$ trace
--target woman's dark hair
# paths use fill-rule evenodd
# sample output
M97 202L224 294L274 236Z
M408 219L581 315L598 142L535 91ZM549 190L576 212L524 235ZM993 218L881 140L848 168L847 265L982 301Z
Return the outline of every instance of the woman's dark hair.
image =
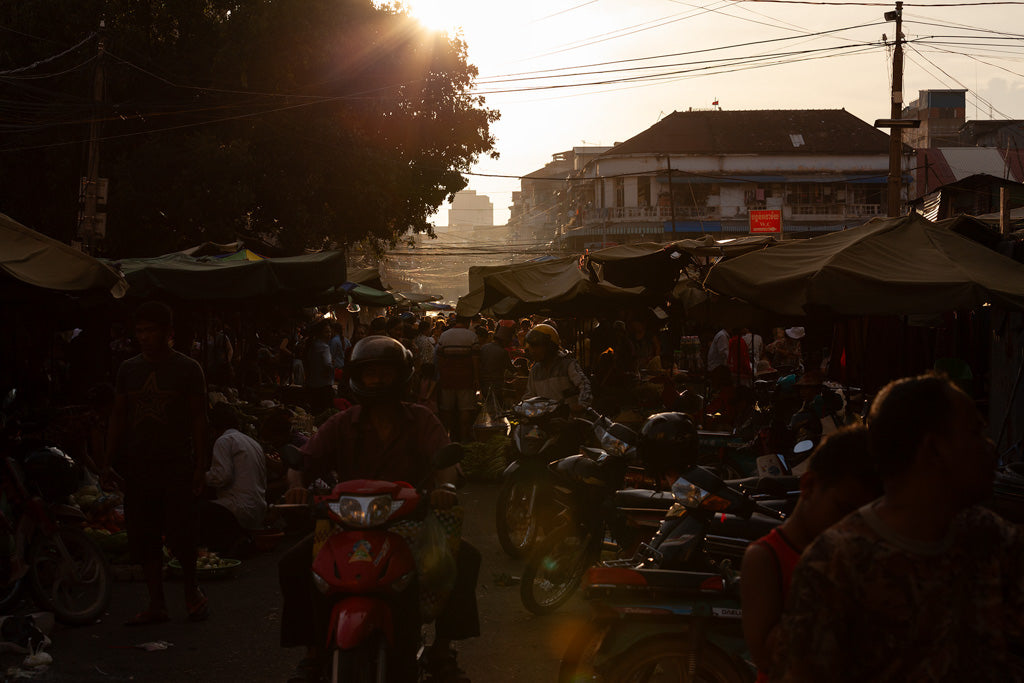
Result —
M922 440L929 434L941 433L953 418L954 406L954 391L959 391L943 373L928 373L923 375L895 380L884 387L878 394L872 404L867 421L872 455L883 478L901 475L911 467Z
M155 324L165 329L171 329L173 326L173 314L172 309L162 302L156 301L148 301L139 305L135 310L133 314L133 319L134 323L147 322Z
M811 458L808 470L816 474L821 484L826 487L835 486L851 479L857 480L867 489L878 495L882 493L881 481L875 461L871 456L868 430L865 426L856 425L842 428L826 437L818 446Z
M419 334L428 335L431 331L433 327L433 323L428 319L425 318L419 322L418 326L418 330Z

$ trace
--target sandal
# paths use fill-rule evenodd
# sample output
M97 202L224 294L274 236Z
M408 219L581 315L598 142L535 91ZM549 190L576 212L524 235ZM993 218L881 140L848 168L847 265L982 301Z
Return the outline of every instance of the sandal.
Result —
M196 591L199 596L199 600L192 604L186 604L188 619L195 622L206 620L209 616L209 606L207 598L201 589L197 588Z
M124 626L138 626L162 623L169 621L169 616L166 610L146 610L138 613L128 620L124 622Z

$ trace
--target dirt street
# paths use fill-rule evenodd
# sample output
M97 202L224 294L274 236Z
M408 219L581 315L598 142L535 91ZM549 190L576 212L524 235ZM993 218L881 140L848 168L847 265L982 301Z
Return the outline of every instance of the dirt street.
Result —
M169 581L167 587L172 620L165 624L128 628L121 624L146 603L143 583L116 583L110 610L97 624L73 629L57 628L49 651L55 660L51 667L31 680L47 683L115 683L124 681L179 683L192 680L270 682L285 681L302 652L283 649L278 646L280 604L275 560L287 547L284 543L275 551L246 559L235 578L204 583L213 614L207 622L191 623L186 620L179 582ZM533 616L520 605L518 586L503 585L502 577L518 576L523 563L505 557L494 535L494 500L498 485L471 483L461 493L467 511L464 536L479 548L484 558L478 590L483 636L460 644L460 663L473 681L495 683L555 681L559 655L569 629L586 615L586 604L576 596L559 614L542 618ZM4 653L0 658L7 680L13 680L22 657ZM148 652L134 646L162 640L172 644L165 650Z

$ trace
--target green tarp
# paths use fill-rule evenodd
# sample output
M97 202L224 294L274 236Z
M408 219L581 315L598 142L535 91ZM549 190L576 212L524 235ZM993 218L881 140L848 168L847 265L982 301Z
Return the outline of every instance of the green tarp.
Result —
M567 257L503 266L470 268L471 293L459 299L457 309L460 315L472 315L485 310L501 316L517 316L532 313L546 313L574 315L591 315L607 310L609 306L650 303L648 293L644 286L625 288L602 281L595 281L589 274L581 269L579 257Z
M739 256L712 267L704 285L715 293L738 298L779 314L797 316L819 313L846 315L885 315L926 314L973 309L987 303L1013 310L1024 310L1024 266L958 233L956 223L937 225L914 213L897 219L877 219L859 227L814 238L781 243L771 249Z
M345 299L348 293L338 288L346 282L346 258L342 251L328 251L309 255L255 260L228 260L209 257L194 258L181 253L149 258L134 258L112 261L111 265L120 269L130 285L130 296L142 298L171 298L189 301L285 300L297 303L328 303Z
M46 289L62 291L80 291L95 290L108 291L116 298L123 297L128 288L128 283L116 270L94 258L63 243L30 229L5 215L0 213L0 269L11 277L31 285Z

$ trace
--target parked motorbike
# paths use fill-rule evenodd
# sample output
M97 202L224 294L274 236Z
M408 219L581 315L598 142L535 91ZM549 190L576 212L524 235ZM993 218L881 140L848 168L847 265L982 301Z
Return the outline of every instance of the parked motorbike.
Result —
M503 473L503 483L497 495L495 519L498 540L509 557L521 557L529 553L541 535L550 527L551 507L548 503L551 496L552 476L548 469L548 463L569 453L566 444L571 444L573 452L580 440L574 434L567 437L562 433L569 429L580 429L576 422L568 418L568 408L564 403L550 399L535 397L517 403L506 416L511 424L510 435L513 452L513 461Z
M748 544L765 535L781 523L794 506L798 495L798 479L791 477L772 477L725 481L706 468L698 466L689 470L675 481L672 487L673 502L652 542L641 546L632 562L636 567L692 571L715 571L724 559L739 565ZM621 491L616 494L616 505L638 507L649 492ZM665 504L665 496L661 494L653 504L658 507Z
M403 655L401 648L416 647L396 636L396 623L407 616L398 611L402 599L416 594L408 592L418 587L417 562L408 532L411 523L424 520L429 509L425 493L404 482L355 480L338 483L328 494L314 497L313 513L328 529L318 528L317 539L323 538L322 545L315 547L312 568L314 585L332 605L328 631L323 638L329 650L327 680L366 683L408 679L395 672L398 657ZM462 459L463 451L461 445L451 444L439 451L437 468L451 467ZM421 663L420 679L426 674ZM403 524L407 533L398 533Z
M597 562L606 543L606 531L612 534L607 546L631 553L639 539L638 524L631 526L611 503L612 494L623 485L629 464L634 458L638 435L627 427L591 411L591 429L601 448L583 448L584 452L561 459L551 464L550 469L554 475L553 502L557 509L554 519L555 528L536 548L525 565L520 582L520 594L524 607L536 614L547 614L561 606L574 593L586 568Z
M743 638L738 578L729 566L724 566L719 572L690 572L621 567L596 567L589 570L584 580L583 592L592 609L591 619L575 633L561 659L558 679L560 683L604 682L633 683L710 681L717 683L749 683L756 676Z
M724 482L708 469L696 466L675 481L671 492L619 491L615 503L621 507L663 509L669 500L673 502L657 535L629 561L607 562L589 571L584 582L584 596L591 602L592 618L571 640L561 662L559 681L653 682L660 681L738 683L752 681L755 674L743 638L737 577L731 568L738 565L747 545L775 527L795 501L793 478L751 478Z
M0 473L0 537L8 545L0 564L0 613L10 613L23 600L26 590L40 608L53 612L57 620L70 626L93 623L108 607L112 591L112 576L104 554L82 530L86 519L80 510L65 503L78 484L77 470L73 461L57 448L45 446L22 433L16 420L4 414L2 466ZM13 402L13 391L5 402L5 412Z

